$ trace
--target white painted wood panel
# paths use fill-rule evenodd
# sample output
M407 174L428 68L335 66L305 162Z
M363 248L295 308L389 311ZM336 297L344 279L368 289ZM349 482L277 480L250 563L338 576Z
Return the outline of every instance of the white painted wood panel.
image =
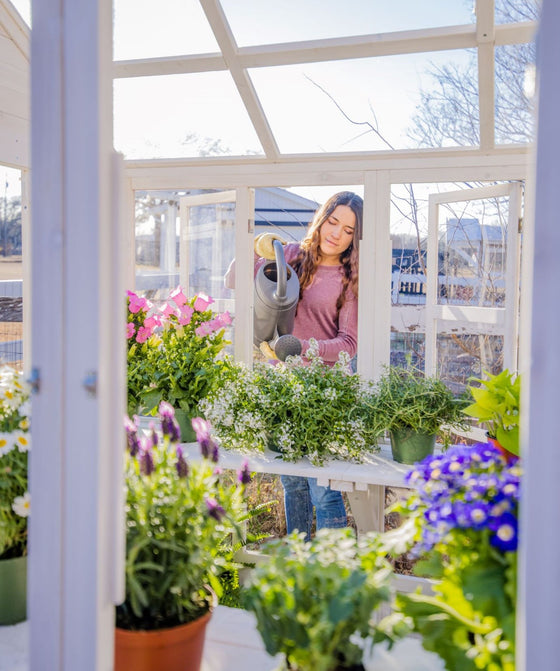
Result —
M115 422L124 409L123 358L116 350L116 340L124 341L122 316L123 288L119 279L119 244L115 244L113 226L118 218L118 189L113 178L111 48L112 18L110 0L34 0L33 5L33 134L32 305L34 320L32 339L32 363L40 378L40 388L33 398L33 450L31 454L31 487L35 508L31 522L29 588L29 612L31 627L30 671L111 671L113 663L114 599L120 588L115 579L115 496L119 495L114 475L115 455L122 455L121 432Z
M557 493L560 476L560 461L558 457L558 391L560 376L560 358L558 350L558 335L560 328L560 315L556 283L550 279L558 265L558 250L560 246L560 228L558 224L558 157L560 153L560 136L558 132L558 110L560 106L560 42L557 37L560 27L560 4L555 0L543 0L537 59L539 100L535 182L534 211L528 219L534 222L534 234L528 233L534 247L532 265L526 262L525 269L532 271L526 279L531 306L524 300L524 307L529 309L522 317L522 322L530 318L531 326L523 332L528 338L522 349L530 358L523 361L524 380L522 392L521 443L524 473L522 494L517 632L517 670L558 669L557 623L560 616L560 573L557 566L560 553L560 536L558 532L560 505Z

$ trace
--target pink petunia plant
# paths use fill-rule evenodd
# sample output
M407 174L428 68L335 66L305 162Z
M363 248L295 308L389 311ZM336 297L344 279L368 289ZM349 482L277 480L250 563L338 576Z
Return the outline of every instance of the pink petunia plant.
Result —
M188 299L182 286L177 286L160 306L156 307L149 301L129 291L127 332L128 348L128 414L155 414L161 402L166 401L174 408L179 422L190 429L189 417L196 413L198 403L214 387L221 372L230 363L225 355L226 339L226 329L233 323L230 312L216 313L210 308L215 299L201 293Z

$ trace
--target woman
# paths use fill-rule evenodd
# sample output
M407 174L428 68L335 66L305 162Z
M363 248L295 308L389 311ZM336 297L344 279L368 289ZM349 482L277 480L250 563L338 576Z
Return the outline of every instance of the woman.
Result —
M303 240L299 243L285 244L284 251L286 260L296 272L300 281L300 295L292 333L302 342L302 355L305 359L311 337L318 342L319 356L328 364L333 365L338 359L339 352L346 351L352 359L357 349L358 249L363 217L363 201L357 194L345 191L333 195L316 213ZM340 492L318 485L316 479L292 476L280 476L283 487L287 528L288 534L296 528L310 537L314 507L316 512L316 529L326 527L333 528L346 526L347 522L344 503ZM263 234L255 240L256 251L263 257L256 260L255 271L269 258L274 258L273 241L279 237L272 234ZM233 262L225 278L226 286L232 287L235 279Z

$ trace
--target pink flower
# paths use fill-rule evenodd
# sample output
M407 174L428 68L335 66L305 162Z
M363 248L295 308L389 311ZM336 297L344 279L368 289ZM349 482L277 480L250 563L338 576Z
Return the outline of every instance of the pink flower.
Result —
M202 324L198 326L195 330L195 334L200 337L203 337L211 334L213 330L210 325L210 322L203 322Z
M144 298L139 296L133 292L128 291L129 305L129 311L134 314L135 314L141 310L144 310L148 305L148 301Z
M183 326L189 324L192 318L193 312L194 314L194 309L187 305L183 305L180 310L180 314L178 316L178 320L179 324Z
M153 316L147 317L144 321L144 327L150 329L153 333L153 329L161 324L161 319L160 317L156 315L151 315Z
M202 293L199 293L196 298L194 304L194 309L201 312L205 311L214 301L214 299Z
M127 323L127 339L131 339L134 336L135 332L135 327L133 323L132 322L128 322L130 323Z
M178 307L183 306L187 302L187 298L184 294L181 287L179 285L170 295L169 297Z
M151 330L142 326L140 327L139 327L136 339L139 344L144 343L151 335Z
M177 313L177 311L175 307L171 304L167 302L162 310L162 314L166 317L168 317L172 315Z
M218 314L215 319L220 323L220 325L224 327L232 324L232 319L231 315L228 310L226 312Z

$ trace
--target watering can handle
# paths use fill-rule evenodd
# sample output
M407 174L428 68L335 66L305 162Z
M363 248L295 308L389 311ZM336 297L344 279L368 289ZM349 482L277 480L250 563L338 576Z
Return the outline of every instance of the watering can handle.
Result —
M283 245L279 240L273 240L273 246L275 254L275 258L277 269L277 289L274 295L275 299L283 299L286 297L287 289L287 266L284 254Z

